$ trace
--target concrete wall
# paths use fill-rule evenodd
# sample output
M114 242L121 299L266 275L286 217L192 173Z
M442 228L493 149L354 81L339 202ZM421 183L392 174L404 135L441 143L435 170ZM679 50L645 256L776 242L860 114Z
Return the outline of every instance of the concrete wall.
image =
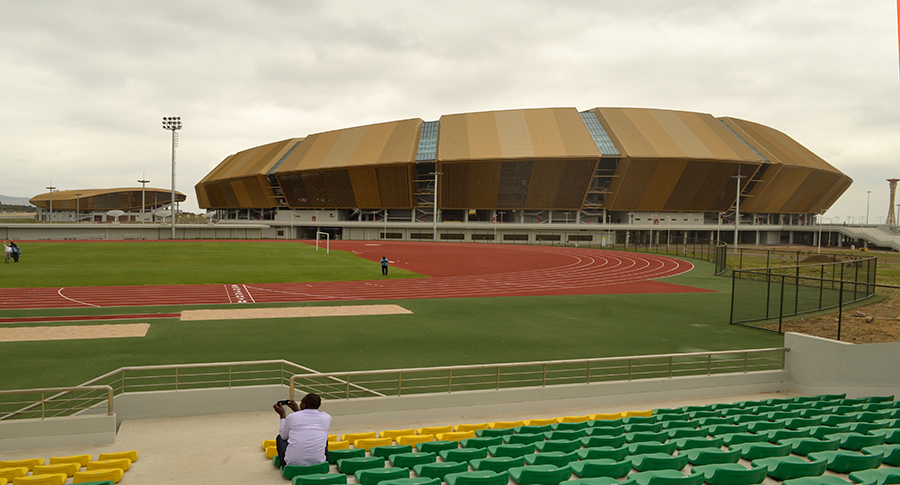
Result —
M0 421L0 451L18 450L36 448L80 446L87 445L102 445L115 443L116 429L116 416L101 415L77 416L58 418Z
M0 238L7 240L159 240L171 239L171 225L158 224L12 224L0 225ZM249 239L274 238L277 230L266 224L234 223L230 224L192 224L176 225L176 239ZM23 247L23 254L27 252Z
M791 349L786 354L786 367L789 371L791 383L790 390L804 394L846 393L850 397L885 395L900 396L900 343L867 344L857 345L793 333L785 333L785 346Z

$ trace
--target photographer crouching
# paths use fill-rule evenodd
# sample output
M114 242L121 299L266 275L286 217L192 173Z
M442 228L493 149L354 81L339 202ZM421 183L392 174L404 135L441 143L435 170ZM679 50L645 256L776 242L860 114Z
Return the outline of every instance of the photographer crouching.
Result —
M277 450L282 468L286 465L309 465L321 463L327 461L327 453L328 432L332 418L329 414L318 410L321 404L321 397L315 394L307 394L301 400L299 406L294 400L285 400L279 401L272 407L280 417L280 428L276 443ZM285 406L291 409L292 413L286 414Z

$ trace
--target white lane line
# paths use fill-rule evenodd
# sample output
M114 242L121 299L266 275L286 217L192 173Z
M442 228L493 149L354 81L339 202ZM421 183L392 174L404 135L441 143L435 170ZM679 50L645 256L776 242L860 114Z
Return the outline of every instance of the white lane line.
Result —
M243 285L242 285L247 295L250 299L252 303L255 303L255 299L252 296L249 290L245 284Z
M229 285L223 285L223 286L225 290L227 298L228 296L229 303L233 303L230 292L228 286Z
M70 298L62 294L62 292L65 288L66 287L61 287L58 291L58 295L63 298L72 302L98 308L101 306L88 303Z

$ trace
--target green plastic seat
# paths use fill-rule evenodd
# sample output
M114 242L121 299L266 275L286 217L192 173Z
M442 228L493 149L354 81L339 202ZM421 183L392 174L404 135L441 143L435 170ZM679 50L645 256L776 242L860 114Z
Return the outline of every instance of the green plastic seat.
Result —
M869 484L873 483L877 485L896 484L900 484L900 469L880 468L882 469L874 469L866 470L850 473L849 477L853 482L858 483Z
M621 418L617 419L601 419L593 420L589 422L589 427L620 427L624 428L624 424Z
M337 465L338 471L345 474L354 474L358 471L362 470L378 468L385 468L385 459L380 457L371 456L367 457L346 458L338 460Z
M778 480L785 480L813 476L820 477L824 473L827 466L827 461L823 459L811 462L795 456L790 456L786 457L777 457L767 458L751 461L752 467L766 467L768 475Z
M711 405L710 404L710 408L715 411L724 411L732 409L742 409L739 403L715 403Z
M713 485L753 485L762 483L765 478L768 470L762 466L749 469L739 464L727 463L729 464L714 464L692 467L691 472L702 473L705 481Z
M720 424L734 424L733 419L728 417L708 417L706 418L700 418L695 421L701 426L708 426Z
M894 409L894 402L874 402L870 403L866 403L861 407L866 411L880 411L885 410Z
M883 436L886 444L900 444L900 428L896 429L890 428L884 428L886 429L874 430L870 434Z
M370 449L370 454L373 456L377 456L387 458L391 455L397 454L408 453L412 452L412 445L392 445L390 446L384 446L374 447Z
M678 428L674 429L670 429L666 431L670 439L677 439L691 437L704 437L708 436L708 431L704 428L705 429L693 428Z
M696 429L699 427L697 421L661 421L662 428L666 430L681 429Z
M459 447L459 443L455 441L437 440L439 441L430 441L418 443L415 446L416 450L420 452L429 452L438 453L444 450L456 449Z
M592 478L586 478L572 479L566 482L566 485L619 485L619 482L615 478L607 477L594 477Z
M765 414L766 418L770 421L774 422L786 419L793 418L797 418L801 417L799 411L774 411Z
M756 414L763 415L770 412L775 412L780 411L780 408L776 406L766 405L762 405L751 408Z
M343 450L329 450L327 458L329 464L337 464L338 461L342 459L349 458L365 457L366 453L364 449L345 449Z
M736 433L732 434L726 434L719 437L722 438L725 445L729 446L747 443L753 443L766 442L766 437L765 435L749 433Z
M503 443L514 444L530 444L546 440L544 433L523 433L519 434L506 435L502 439ZM502 443L492 443L483 447L498 445Z
M747 424L755 422L767 422L767 417L753 413L752 414L748 414L732 416L732 419L735 424Z
M829 435L844 432L848 432L843 429L836 426L831 426L823 425L814 427L804 428L810 431L810 437L821 439L825 438Z
M445 462L430 463L417 465L413 467L414 472L420 477L436 478L443 480L447 474L456 473L460 473L468 471L469 467L466 462L445 461Z
M736 433L747 432L749 428L749 424L745 423L743 424L726 424L712 425L705 428L708 434L714 436L720 436L726 434L732 434Z
M584 447L589 448L606 446L618 448L625 445L626 441L624 434L613 436L587 436L580 439Z
M819 409L811 407L801 411L801 417L808 418L818 417L822 417L831 415L829 410L825 409Z
M609 446L602 446L600 447L596 447L584 448L576 451L581 460L598 459L606 458L618 461L624 459L630 452L626 446L615 447Z
M783 423L784 427L788 429L794 430L806 427L810 427L819 426L822 424L822 419L815 417L806 418L800 417L793 417L789 418L778 421Z
M854 414L863 411L861 406L847 405L841 405L831 408L832 412L835 414Z
M572 476L572 471L569 466L559 467L552 465L532 465L512 468L508 471L513 481L521 485L558 485L562 482L567 480Z
M535 452L535 444L505 444L492 446L487 449L492 456L497 457L522 457L525 455L530 454Z
M401 467L412 468L416 465L436 462L437 456L434 452L410 452L408 453L402 453L389 456L388 459L391 463L393 467Z
M574 461L578 461L580 457L577 451L566 453L559 451L552 451L550 452L546 452L530 454L524 456L525 462L529 465L546 465L544 464L554 465L559 467L567 465Z
M656 415L657 421L665 426L665 423L672 422L686 422L690 421L690 418L680 413L673 413L671 414L664 414Z
M856 421L853 415L843 414L829 414L821 417L821 425L830 426L836 426L840 424L848 423Z
M282 476L289 480L296 476L302 475L319 474L327 474L330 469L330 464L326 462L310 465L285 465L281 470Z
M414 477L410 478L404 478L381 481L379 485L440 485L442 480L438 478L420 477Z
M782 485L847 485L850 483L836 476L824 475L822 476L797 478L784 481Z
M625 432L625 428L623 424L618 426L596 426L584 429L586 436L612 436L623 435Z
M887 444L885 445L878 445L864 448L861 450L863 454L870 455L874 455L880 453L883 455L883 463L884 463L894 466L900 466L900 445L894 444Z
M779 430L769 430L762 433L767 436L767 441L774 443L777 443L779 440L795 438L808 437L811 435L809 429L795 430L781 429Z
M322 474L316 474L295 476L292 480L292 485L347 485L347 475L339 473L324 473Z
M691 475L685 475L679 471L675 470L657 470L655 471L649 471L634 473L627 477L623 484L634 485L699 485L703 482L704 476L702 473L692 471Z
M472 471L470 472L453 473L445 475L444 480L448 485L507 485L509 480L509 476L508 472L497 473L489 471Z
M666 432L636 432L632 433L625 433L626 442L630 443L654 441L659 442L666 442L669 438L669 434Z
M673 441L677 449L684 451L692 449L701 448L721 447L724 443L724 437L715 437L711 439L704 437L691 437L689 438L682 438Z
M444 462L463 462L467 463L471 460L475 459L484 458L488 456L488 450L484 448L464 448L460 449L441 450L438 454Z
M682 410L675 408L660 408L658 409L653 409L651 413L659 419L664 415L677 415L682 414Z
M572 452L582 447L582 443L580 439L573 439L569 440L561 439L551 439L544 441L538 442L534 444L538 451L543 452L553 451Z
M728 463L736 463L740 460L741 456L740 452L736 450L723 450L719 448L700 448L686 451L688 461L693 466L700 466L709 464Z
M749 427L744 431L748 431L757 434L772 430L779 430L784 429L781 423L777 423L768 421L758 421L754 422L746 423Z
M504 437L477 437L473 438L463 439L458 443L464 448L486 448L490 446L502 444ZM508 435L505 437L522 436L520 435Z
M629 450L629 455L634 455L656 453L674 454L676 447L676 443L672 442L663 443L655 442L639 442L630 444L625 447Z
M814 461L824 459L828 462L827 468L836 473L847 474L852 472L881 467L884 455L880 453L876 454L866 455L849 451L840 450L836 451L827 451L812 453L807 458Z
M634 455L627 458L632 461L632 467L640 471L648 471L669 469L674 470L681 470L687 465L688 459L687 453L675 456L668 455L663 453L650 453L652 454Z
M889 412L872 411L863 411L852 415L857 422L873 423L880 420L887 419L891 416Z
M410 470L407 468L395 468L380 468L364 469L356 471L354 475L360 485L378 485L381 481L405 478L410 478Z
M797 438L781 440L777 444L789 444L792 448L792 453L803 456L806 456L810 453L821 451L830 451L837 450L840 446L840 441L836 439L825 440L811 437L806 438Z
M731 446L729 448L740 452L741 457L750 461L763 458L789 456L792 452L792 447L789 443L781 444L776 444L766 442L762 443L748 443Z
M685 406L678 408L681 412L690 414L695 413L700 413L707 412L712 413L713 409L711 403L710 405L693 405Z
M663 427L661 423L635 423L631 424L626 424L625 427L626 432L657 432L662 431Z
M516 434L532 434L543 433L548 432L553 430L553 427L550 425L526 425L522 426L513 428Z
M622 422L627 425L629 424L646 423L656 423L658 420L657 416L652 415L648 416L627 416L622 418Z
M890 395L886 396L870 396L862 398L863 401L868 403L887 402L894 402L895 395Z
M475 471L485 471L504 472L514 467L525 466L524 456L518 457L490 457L472 460L468 463Z
M840 439L840 448L849 450L858 451L866 447L885 444L885 436L877 435L869 435L858 433L848 432L850 433L838 433L827 436L831 439Z
M723 409L721 412L724 417L734 417L748 415L753 415L754 413L753 411L745 408L735 407L737 408L733 408Z
M606 458L600 458L598 459L588 459L570 463L569 465L574 474L583 478L606 477L620 478L625 476L631 471L632 465L632 461L627 459L617 460Z
M501 428L497 429L488 429L476 430L476 436L481 437L492 437L503 436L508 434L512 434L515 432L511 429L506 429Z
M585 429L589 427L589 423L586 421L579 422L563 422L552 424L551 428L555 430L581 430Z
M555 431L550 431L543 434L547 440L574 440L586 436L586 432L583 430L559 430Z

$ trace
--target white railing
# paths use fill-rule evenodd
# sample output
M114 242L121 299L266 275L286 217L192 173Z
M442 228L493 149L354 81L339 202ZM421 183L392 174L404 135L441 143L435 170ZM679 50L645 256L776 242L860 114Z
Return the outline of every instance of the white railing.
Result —
M105 399L107 403L107 415L114 415L114 395L112 387L105 385L83 386L12 390L0 390L0 420L39 418L70 416L100 403ZM13 397L20 395L31 396L25 399ZM105 398L98 391L105 391Z

